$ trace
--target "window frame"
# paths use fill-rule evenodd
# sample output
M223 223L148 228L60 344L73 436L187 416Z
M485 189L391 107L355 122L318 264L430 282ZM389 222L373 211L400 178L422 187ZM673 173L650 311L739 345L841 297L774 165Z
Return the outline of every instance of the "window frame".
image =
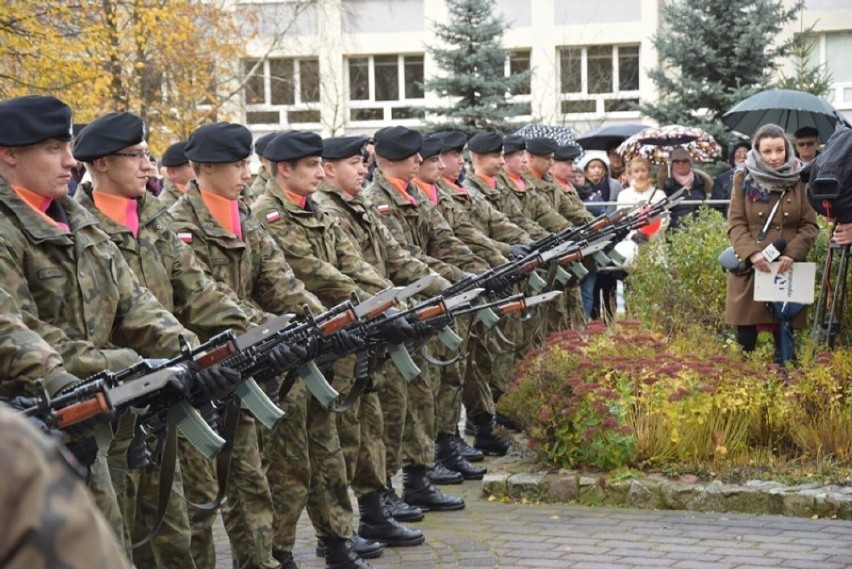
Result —
M378 123L392 122L407 126L421 125L425 117L425 90L421 89L423 97L408 98L406 91L406 64L408 59L419 59L419 66L423 73L421 81L425 81L425 53L395 53L347 54L344 59L347 113L346 116L348 125L355 127L360 126L374 126ZM377 83L375 57L384 58L396 56L397 90L397 98L392 100L376 100ZM354 61L367 61L367 97L363 99L353 99L351 69ZM354 116L359 112L380 112L378 118L366 118ZM403 117L409 109L415 113Z
M243 96L245 119L245 123L253 128L271 128L278 129L297 125L301 128L310 129L317 129L321 127L321 105L322 93L321 64L318 57L268 57L263 59L262 63L253 76L247 80L254 83L261 76L263 85L262 101L257 103L250 103L246 97L246 88L243 89ZM273 79L271 72L273 61L291 61L293 66L292 89L293 103L272 103L273 93L272 87ZM318 75L317 86L317 101L303 101L302 84L302 66L303 62L315 63ZM278 116L278 122L264 122L249 120L251 113L271 115L276 112ZM316 116L316 120L290 120L291 115L310 113ZM257 63L257 59L247 58L243 60L246 72L249 64Z
M563 115L580 119L595 116L611 116L627 118L639 118L639 112L628 110L607 110L610 105L618 105L620 101L629 102L638 101L640 97L641 65L641 44L633 43L615 44L566 45L557 47L560 110ZM612 91L594 92L590 83L589 51L609 48L609 79ZM576 92L563 92L563 53L569 50L579 50L580 62L580 90ZM621 60L626 57L620 51L625 48L636 49L635 57L637 69L636 88L627 90L621 89ZM566 111L566 104L589 105L594 110Z

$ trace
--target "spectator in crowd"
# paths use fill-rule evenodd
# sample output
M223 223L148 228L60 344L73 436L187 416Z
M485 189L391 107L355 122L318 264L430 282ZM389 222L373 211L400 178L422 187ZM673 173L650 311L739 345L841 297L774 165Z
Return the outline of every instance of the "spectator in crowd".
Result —
M693 167L691 154L685 149L677 146L671 153L670 158L671 173L669 177L665 178L665 169L661 168L662 176L658 175L658 182L662 177L664 181L660 185L667 197L684 187L685 189L684 201L694 202L707 200L711 193L713 181L708 174ZM670 227L673 229L678 227L685 216L696 213L700 207L698 203L685 204L681 203L670 210Z
M621 187L626 187L629 183L629 178L625 166L623 157L616 151L620 143L614 142L607 145L606 150L607 158L609 162L609 176L618 182Z
M814 127L807 126L797 129L794 134L795 140L796 154L803 164L806 165L813 161L819 153L818 149L819 143L819 131Z
M728 156L730 168L718 176L714 181L711 194L711 200L730 200L733 182L733 178L735 171L745 163L746 156L748 151L751 147L750 143L746 141L739 141L729 145ZM713 204L712 207L720 212L727 218L728 204Z
M781 337L778 326L779 321L770 310L767 303L754 300L755 271L768 272L772 269L762 250L780 238L786 240L786 246L778 260L777 273L785 273L795 261L804 261L819 232L815 212L807 199L805 183L800 180L801 164L794 155L793 148L781 127L767 123L755 133L753 149L748 152L744 168L734 174L733 189L728 218L728 234L736 256L755 269L746 272L728 275L726 306L726 323L736 326L736 339L746 353L755 350L759 329L769 329L775 334L776 362L781 364ZM806 311L802 310L792 318L792 329L802 329L806 323Z

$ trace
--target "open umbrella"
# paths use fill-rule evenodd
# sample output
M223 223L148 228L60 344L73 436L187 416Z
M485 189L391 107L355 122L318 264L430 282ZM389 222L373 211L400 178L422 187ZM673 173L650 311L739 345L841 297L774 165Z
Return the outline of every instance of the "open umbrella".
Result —
M649 127L647 125L635 123L627 123L625 124L609 125L596 128L577 138L576 141L582 146L584 150L600 150L604 151L616 144L620 144L629 137Z
M793 90L775 89L757 93L739 103L723 115L722 121L733 130L751 136L762 125L772 123L779 125L787 132L792 133L804 126L815 127L819 132L820 141L825 142L831 135L838 120L848 124L838 113L834 107L823 99L810 93Z
M676 125L665 125L667 126L647 128L627 138L616 150L624 158L625 162L636 157L646 158L656 165L666 164L672 151L677 147L683 148L689 152L695 162L706 162L722 153L721 147L709 133L699 128Z
M541 137L545 137L553 139L560 145L577 144L573 130L566 126L561 126L547 125L531 123L523 126L513 134L522 136L526 139Z

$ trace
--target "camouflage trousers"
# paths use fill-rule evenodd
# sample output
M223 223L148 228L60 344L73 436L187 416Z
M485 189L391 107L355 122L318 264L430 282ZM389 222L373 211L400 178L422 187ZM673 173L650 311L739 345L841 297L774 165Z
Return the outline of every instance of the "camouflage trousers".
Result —
M474 326L469 344L468 361L464 382L463 401L468 417L484 414L494 415L495 411L495 403L507 389L513 372L514 356L511 346L505 346L498 343L496 331L488 330L481 323ZM509 316L502 319L497 325L504 337L513 342L520 341L520 331L521 325L518 320Z
M417 362L422 372L407 385L408 397L402 447L402 458L403 464L430 465L434 462L434 442L436 438L436 402L440 381L439 372L435 367L421 360ZM389 475L395 473L388 468Z
M108 459L110 475L122 513L124 534L127 545L144 539L157 520L160 489L160 464L151 469L128 469L126 456L133 430L134 416L126 413L119 421L119 431L110 449ZM133 562L139 569L160 568L192 569L196 567L190 554L191 535L186 506L182 498L183 488L180 464L176 464L172 488L159 530L149 542L131 551Z
M123 523L123 519L117 498L110 474L106 456L99 455L89 469L87 485L97 507L101 512L109 525L112 529L119 544L125 551L129 551L129 546Z
M404 457L410 461L414 457L425 456L431 445L423 424L418 421L419 415L410 415L409 406L409 391L419 389L416 384L413 388L391 361L380 370L385 379L377 392L382 412L383 424L383 437L386 461L385 468L388 475L393 476L402 466ZM423 373L428 373L423 359L416 355L412 354L413 359ZM415 377L412 382L423 382L422 377ZM415 462L424 465L423 459L417 458Z
M319 537L351 537L353 530L353 510L347 487L346 467L337 430L337 419L310 394L304 382L297 380L290 392L282 399L281 406L286 415L264 442L264 458L267 465L267 475L272 492L274 520L273 543L276 550L292 551L298 519L310 500L313 526Z
M341 414L335 414L339 439L346 467L347 482L358 496L381 490L385 487L385 446L383 440L383 425L381 405L377 393L384 381L384 375L377 371L371 378L371 384L354 403L350 409ZM335 361L333 387L345 396L354 385L355 380L352 373L355 362L355 356L349 356ZM313 511L312 501L308 500L308 511L311 518L317 517L318 513Z
M230 464L226 502L222 510L224 525L229 537L233 557L237 567L246 568L277 568L281 566L272 556L273 513L271 492L263 468L258 444L257 429L254 419L248 412L241 409L234 439L234 446ZM197 503L207 503L215 498L217 487L214 464L195 453L190 460L193 464L191 473L185 475L188 499ZM192 553L199 567L215 567L215 558L212 537L212 526L216 512L196 510L192 514Z

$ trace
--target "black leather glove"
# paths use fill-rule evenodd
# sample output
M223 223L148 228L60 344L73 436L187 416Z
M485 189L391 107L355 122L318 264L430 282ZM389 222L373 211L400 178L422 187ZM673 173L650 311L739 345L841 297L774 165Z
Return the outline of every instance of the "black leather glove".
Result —
M137 426L129 444L126 457L127 461L127 465L129 469L144 469L154 464L153 455L148 447L144 432Z
M507 290L511 290L515 282L512 273L508 273L503 275L494 277L483 283L485 288L489 291L499 293Z
M271 350L268 354L270 367L276 374L280 374L290 369L300 363L306 360L308 352L307 347L299 344L294 344L290 345L282 343Z
M412 340L417 337L417 332L410 322L404 318L396 318L396 319L383 323L379 329L374 334L375 339L387 343L400 343ZM399 312L389 308L386 315L391 316Z
M202 398L207 401L219 400L228 396L242 379L240 372L232 368L225 366L213 366L198 373L195 377L194 385L195 389Z
M512 257L516 258L520 258L525 257L531 253L532 249L530 246L521 244L514 244L509 246L510 248Z
M366 343L364 339L344 329L339 331L328 337L322 340L320 354L316 359L317 365L322 367L345 355L359 351L365 347Z

